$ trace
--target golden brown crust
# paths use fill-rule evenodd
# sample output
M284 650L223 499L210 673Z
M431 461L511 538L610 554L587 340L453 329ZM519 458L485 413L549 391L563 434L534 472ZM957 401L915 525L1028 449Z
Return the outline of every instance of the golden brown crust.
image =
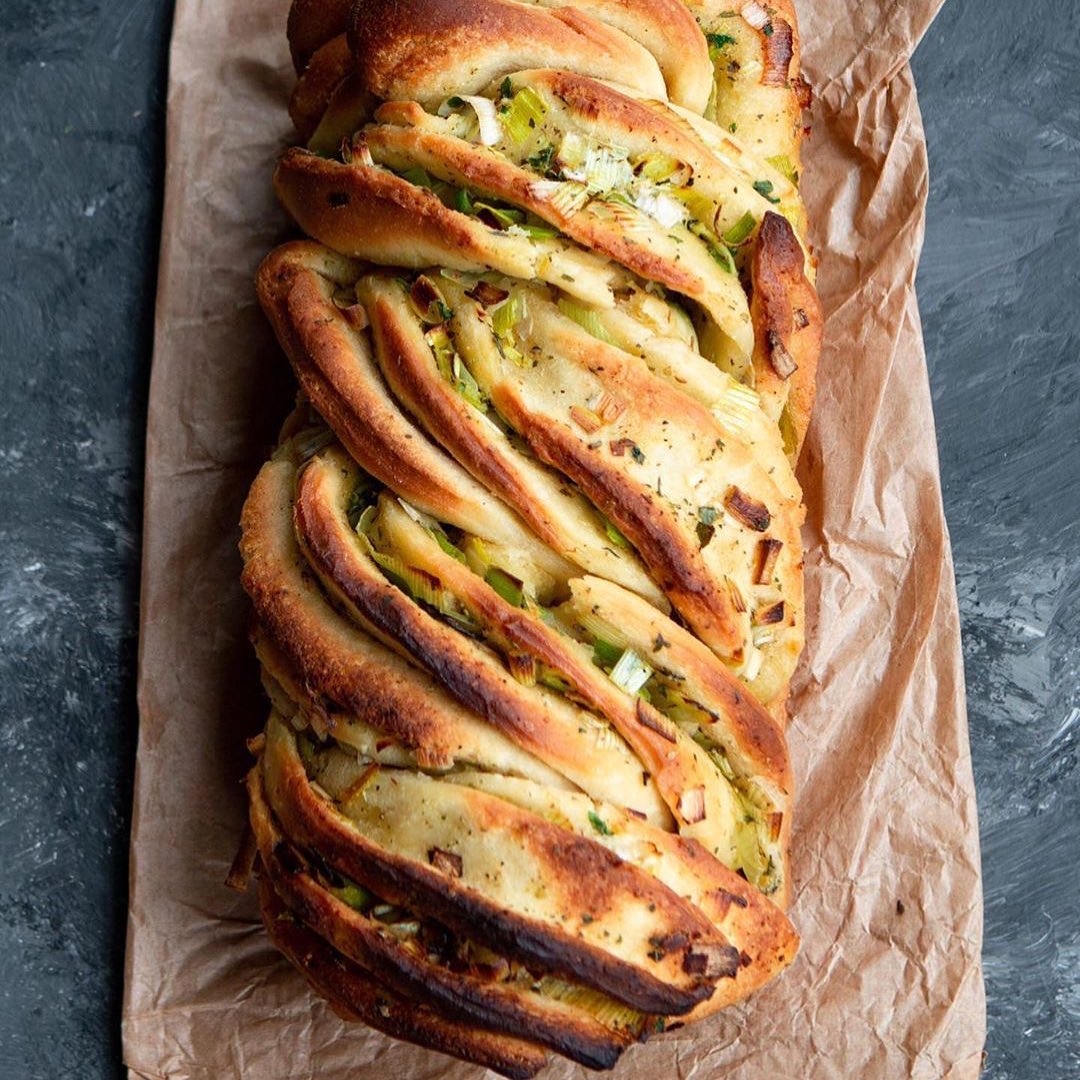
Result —
M567 214L535 192L535 174L492 156L461 140L414 130L376 128L368 130L367 139L373 151L404 149L429 157L432 164L438 162L449 176L472 190L528 209L555 225L585 248L596 251L627 267L647 279L659 282L677 291L696 298L704 294L705 286L698 275L680 265L673 257L667 258L630 238L611 220L603 220L583 212ZM452 215L459 230L471 220L444 207L443 220ZM374 180L366 169L358 178L361 182ZM453 246L455 240L448 237L445 247Z
M582 711L549 691L520 684L489 651L433 617L387 581L356 540L332 490L336 472L316 459L300 476L294 512L297 533L313 569L333 593L348 604L351 614L416 663L422 665L456 700L583 789L599 797L618 797L646 813L655 814L653 786L639 783L640 766L618 740L584 754Z
M797 85L801 77L801 40L793 0L779 0L766 6L772 17L763 28L755 29L725 0L685 0L703 30L735 38L734 43L722 49L714 62L716 81L712 119L722 128L734 127L768 156L784 153L798 169L801 140L803 136L802 112ZM770 53L775 61L778 42L786 40L790 36L790 57L787 63L787 83L768 79Z
M571 5L553 10L509 0L475 0L466 6L455 0L370 0L356 7L349 37L366 88L382 99L416 100L434 108L452 94L472 94L512 72L532 67L562 67L629 84L644 93L663 98L668 94L654 55L625 35Z
M307 143L318 128L337 88L352 70L352 59L346 36L342 33L323 44L311 58L295 87L289 102L289 113L301 141Z
M705 1015L738 1001L776 975L793 960L799 949L799 939L782 911L741 876L720 863L697 840L658 829L613 806L600 805L600 813L611 834L599 841L630 861L643 857L650 871L674 891L700 907L740 952L739 970L734 979L722 979L713 995L694 1010L694 1017ZM579 795L547 791L526 781L464 773L459 775L459 782L479 786L532 810L557 816L564 826L597 837L592 817L582 820Z
M649 579L640 561L630 552L614 549L592 506L581 495L570 490L564 477L521 455L496 425L467 402L442 375L400 288L385 278L366 278L358 289L367 302L379 364L395 396L425 428L469 473L508 504L546 545L589 572L604 575L635 591L657 606L665 607L663 595Z
M490 662L488 655L395 596L380 603L370 598L373 584L383 594L386 586L359 559L340 512L341 498L335 494L342 472L333 456L313 459L300 482L297 506L298 524L318 571L392 639L400 642L462 701L509 732L549 763L562 762L562 771L590 793L601 794L595 773L566 765L576 759L591 760L602 777L614 767L605 741L603 753L581 734L593 726L579 712L556 707L556 699L519 685L500 665ZM576 697L611 722L635 754L674 817L691 834L706 839L723 828L713 817L720 802L709 798L713 785L721 781L701 749L646 702L621 692L580 650L572 649L563 636L537 618L509 605L489 585L429 541L430 552L423 569L455 593L493 639L502 642L504 664L513 653L531 656L565 678ZM684 791L701 786L714 810L688 823L680 810ZM558 741L539 744L534 727ZM626 796L628 775L623 774L616 790ZM774 782L784 780L783 767Z
M623 469L605 462L600 469L596 451L567 425L530 412L514 387L498 387L494 399L498 408L524 436L535 454L572 478L642 554L662 589L679 611L712 648L731 657L742 649L742 636L737 627L731 597L705 569L699 550L683 533L672 514L650 487L630 479Z
M257 279L258 296L306 394L352 455L366 470L416 506L482 536L520 549L548 572L561 579L573 571L572 565L537 540L507 509L435 446L405 417L382 383L366 340L333 301L335 287L354 284L361 266L311 242L296 242L277 249L262 262Z
M388 395L378 395L374 379L364 382L369 391L362 397L346 394L355 384L348 376L363 364L375 368L363 338L355 333L332 299L335 284L344 286L357 279L361 267L314 245L301 242L275 250L261 265L257 279L258 295L284 346L305 393L350 450L382 481L422 503L448 504L451 512L461 486L437 484L444 470L433 462L436 453L422 436L398 415Z
M801 447L812 412L823 325L823 317L816 291L805 275L803 252L788 221L779 214L769 213L762 224L751 270L752 289L751 314L755 329L754 366L757 378L757 388L771 414L778 420L784 403L790 415L796 440L795 457ZM787 387L782 373L789 370L790 364L797 366L787 379Z
M241 548L244 565L242 580L264 632L290 662L303 686L351 715L369 723L413 752L422 768L447 769L459 761L489 768L500 768L552 781L544 767L447 696L434 680L339 616L314 584L310 570L302 563L292 530L292 496L296 469L289 461L270 461L258 475L243 509Z
M430 350L408 333L409 329L396 315L385 296L378 296L371 312L381 364L397 395L472 475L491 490L499 492L520 512L531 529L547 544L558 548L562 540L546 513L546 507L529 498L519 471L522 466L521 456L513 452L492 452L491 440L484 440L474 425L468 423L471 406L442 379L424 378L424 366L431 363Z
M259 878L260 909L265 927L276 948L301 972L315 991L329 1001L334 1010L346 1020L361 1021L396 1038L430 1048L495 1071L513 1080L530 1080L548 1061L542 1047L445 1017L425 1005L402 996L353 963L346 960L298 919L275 892L267 876Z
M641 650L687 701L701 705L708 719L702 731L712 743L720 745L740 776L751 778L759 797L767 799L771 823L780 822L774 846L782 867L770 897L782 910L787 908L791 887L788 847L792 822L793 779L781 720L775 719L697 638L626 592L601 579L589 577L572 583L575 596L564 609L577 614L589 612L615 627L629 647Z
M537 339L547 342L552 355L539 366L523 372L505 365L490 393L500 413L521 433L537 456L570 476L633 543L655 580L697 634L722 657L744 661L749 637L749 568L757 538L766 531L784 543L777 569L786 596L785 623L771 646L789 677L794 659L781 655L788 644L801 641L800 507L784 497L739 436L698 403L650 373L643 362L584 333L549 308L535 302ZM575 427L563 406L590 392L591 382L621 397L628 407L604 432L602 440ZM723 511L733 491L752 494L766 510L764 521L752 526ZM697 530L703 508L713 511L716 536L705 540ZM563 382L542 381L541 367L558 361ZM694 471L688 476L683 463L694 461Z
M435 961L376 920L349 906L317 881L305 857L283 836L266 802L259 768L254 768L248 777L250 816L263 869L278 895L308 928L319 934L336 950L385 983L405 992L411 999L448 1010L457 1019L544 1045L594 1069L610 1068L635 1035L630 1031L607 1028L581 1009L566 1007L519 984L499 982L461 965ZM433 938L439 935L437 924L429 925Z
M276 621L273 607L268 609L265 597L285 598L285 616L294 629L291 637L311 632L304 628L312 618L319 619L319 607L310 615L287 595L304 589L292 581L300 576L282 566L285 561L266 531L281 529L288 516L277 507L282 498L288 499L292 484L287 479L288 463L276 462L264 469L265 479L260 478L245 514L244 550L246 563L245 580L256 599L257 608L271 625ZM471 591L453 578L450 570L460 564L445 558L442 564L436 567L446 582L468 598L470 610L486 613L489 623L498 625L508 641L544 661L567 677L585 699L633 733L635 712L632 707L627 711L613 687L582 663L544 626L523 612L513 609L486 585L474 577ZM707 653L687 661L685 643L679 639L694 640L654 611L657 621L646 619L645 637L663 634L668 665L675 665L690 692L716 705L714 701L698 689L706 681L710 669L717 666ZM455 712L442 702L435 711L426 707L423 698L412 698L418 716L399 715L398 697L391 696L394 705L386 712L376 711L372 715L370 703L353 700L358 713L366 711L386 731L404 740L407 746L415 746L416 733L430 740L440 729L438 715ZM314 489L312 499L317 501L316 514L332 513L334 498L318 499L318 491L334 483L341 469L330 459L315 458L305 475ZM336 671L308 667L304 674L304 685L334 699L350 700L351 683L345 678L343 694L341 678ZM634 605L653 610L613 586L593 581L590 595L603 606L613 590L623 601L618 613L628 632L634 632ZM671 783L679 790L676 768L679 758L671 758L673 747L677 752L680 746L646 728L640 734L655 739L658 783L662 783L664 772L671 771ZM373 642L367 648L373 653L368 664L374 673L368 683L373 694L385 693L394 687L385 685L380 668L386 666L388 676L395 670L394 658L387 658ZM760 776L783 790L789 779L785 765L771 768L759 759ZM741 753L741 764L760 753L752 738L745 738L736 730L733 738ZM333 635L320 627L316 632L316 648L333 658ZM758 723L755 740L782 756L782 746L777 747ZM450 753L427 757L433 767L444 768L454 760ZM435 721L430 729L414 731L410 721L422 719L425 712ZM645 764L652 760L651 752L644 748L640 737L631 739ZM355 667L357 660L345 649L335 661ZM268 484L275 485L279 491L275 499L260 494L260 488ZM259 525L255 519L269 510L275 520L269 525ZM337 617L323 604L321 620L333 622ZM462 722L458 721L457 744L460 748ZM276 677L280 672L279 663L270 660ZM429 692L433 704L440 701L440 695ZM339 561L353 561L347 550ZM428 651L437 646L433 641L422 646ZM275 471L281 476L276 482L272 479ZM467 579L473 576L463 569L462 574ZM286 672L286 682L296 681ZM539 774L538 778L547 784L551 782ZM408 708L407 701L400 699L403 707Z
M287 728L272 721L262 759L263 781L268 801L287 834L300 844L315 849L330 866L389 901L437 919L457 933L491 943L497 949L520 955L527 963L593 987L642 1012L679 1015L711 996L716 980L697 973L689 959L705 950L720 950L726 976L734 976L738 957L705 916L659 883L594 842L578 838L500 800L477 799L487 834L507 833L551 873L550 884L564 898L567 928L511 911L444 873L375 844L312 790ZM629 962L599 943L608 911L619 912L628 907L636 910L636 934L645 926L658 943L649 970Z
M610 282L616 275L599 256L578 249L568 241L550 240L537 245L522 236L489 228L479 220L447 208L431 191L415 186L385 170L356 163L347 166L295 148L283 156L274 174L275 189L283 205L305 232L343 254L386 265L418 269L435 266L471 272L497 270L516 278L560 281L569 293L580 294L581 282L576 287L566 271L587 267L592 284L587 299L597 292L610 297Z
M404 98L426 101L453 93L470 93L508 73L530 67L556 66L626 84L658 97L668 97L700 112L708 101L711 67L705 42L684 5L673 0L642 0L632 5L616 0L571 0L564 2L519 3L508 0L483 0L464 9L447 0L406 4L375 1L357 8L352 35L358 68L367 69L370 88L384 99Z
M349 22L349 14L357 0L293 0L288 17L287 36L295 69L299 75L304 71L313 55L331 39L346 32Z
M699 1019L741 1001L774 978L795 959L800 947L799 937L782 912L779 898L776 906L763 898L758 890L737 875L718 873L718 863L693 839L670 837L669 843L679 845L683 858L698 866L703 880L715 882L700 906L740 949L740 967L736 978L720 983L712 998L698 1006L689 1016L687 1020Z
M579 583L585 606L599 604L616 615L615 625L626 634L662 644L653 650L657 666L677 672L681 680L723 717L725 729L744 760L752 763L756 773L786 791L791 789L790 763L783 730L746 688L694 635L630 594L601 579L589 577Z
M337 251L388 264L421 267L437 263L448 246L460 252L459 269L487 268L485 240L488 230L478 223L447 209L433 194L381 170L357 164L347 166L294 148L283 156L275 172L274 183L281 202L306 233Z

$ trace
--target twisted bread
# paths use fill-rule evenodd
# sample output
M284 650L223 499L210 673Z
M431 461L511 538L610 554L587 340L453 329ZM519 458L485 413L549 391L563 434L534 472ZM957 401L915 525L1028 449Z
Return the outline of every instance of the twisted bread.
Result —
M533 1076L551 1049L593 1068L609 1068L632 1041L741 1000L791 962L799 942L786 916L792 781L783 729L788 685L802 645L801 493L792 470L809 420L821 324L797 183L804 92L791 4L730 10L676 0L364 0L294 0L288 32L299 79L290 109L306 148L287 151L274 174L280 200L310 238L275 250L259 269L258 295L301 384L301 399L243 509L243 581L256 609L253 636L272 710L248 783L264 918L275 942L342 1015L513 1076Z

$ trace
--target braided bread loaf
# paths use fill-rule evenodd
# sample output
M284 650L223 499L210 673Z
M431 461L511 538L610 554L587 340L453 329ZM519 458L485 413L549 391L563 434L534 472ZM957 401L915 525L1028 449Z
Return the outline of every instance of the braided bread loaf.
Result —
M241 552L271 714L248 783L264 920L274 941L342 1015L513 1076L533 1076L551 1049L593 1068L609 1068L632 1041L741 1000L791 962L799 942L786 916L792 781L783 730L788 685L802 646L801 493L792 470L809 420L821 325L797 184L803 95L795 17L788 0L730 8L690 0L294 0L288 34L299 77L290 110L306 148L286 151L274 176L280 200L309 237L273 251L259 271L258 296L299 379L302 397L244 506Z

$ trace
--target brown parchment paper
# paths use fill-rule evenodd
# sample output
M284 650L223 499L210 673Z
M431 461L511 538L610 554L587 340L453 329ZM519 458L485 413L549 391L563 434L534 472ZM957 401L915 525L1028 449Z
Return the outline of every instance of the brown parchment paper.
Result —
M800 472L806 493L808 644L792 704L791 744L799 789L794 847L794 921L804 938L800 957L778 981L740 1008L629 1051L614 1073L618 1078L969 1078L977 1075L984 1036L979 859L952 566L941 502L933 423L913 280L922 238L927 171L923 133L907 58L942 0L808 0L800 5L807 72L818 91L804 170L828 320L815 417ZM244 736L261 726L263 709L246 640L246 606L238 586L237 521L246 488L269 449L291 393L291 378L255 303L252 279L258 261L287 229L269 190L272 162L290 133L284 105L293 79L283 38L287 0L177 0L171 59L165 201L148 431L139 702L141 721L131 847L131 884L123 1036L131 1077L278 1080L369 1078L428 1080L479 1076L481 1071L337 1020L269 946L256 918L254 900L222 886L243 822ZM585 1076L584 1071L561 1060L544 1073L546 1080Z

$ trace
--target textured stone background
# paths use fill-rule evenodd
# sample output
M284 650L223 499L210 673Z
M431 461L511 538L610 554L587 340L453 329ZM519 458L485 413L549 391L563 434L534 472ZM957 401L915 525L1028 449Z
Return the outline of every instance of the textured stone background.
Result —
M0 1080L120 1077L118 1032L128 823L135 732L134 683L143 434L159 217L168 0L1 0L0 10L0 366ZM1080 1077L1080 384L1080 27L1075 4L1058 0L950 0L914 60L933 162L929 222L919 284L963 620L986 884L986 968L990 1021L987 1078L1053 1080Z

